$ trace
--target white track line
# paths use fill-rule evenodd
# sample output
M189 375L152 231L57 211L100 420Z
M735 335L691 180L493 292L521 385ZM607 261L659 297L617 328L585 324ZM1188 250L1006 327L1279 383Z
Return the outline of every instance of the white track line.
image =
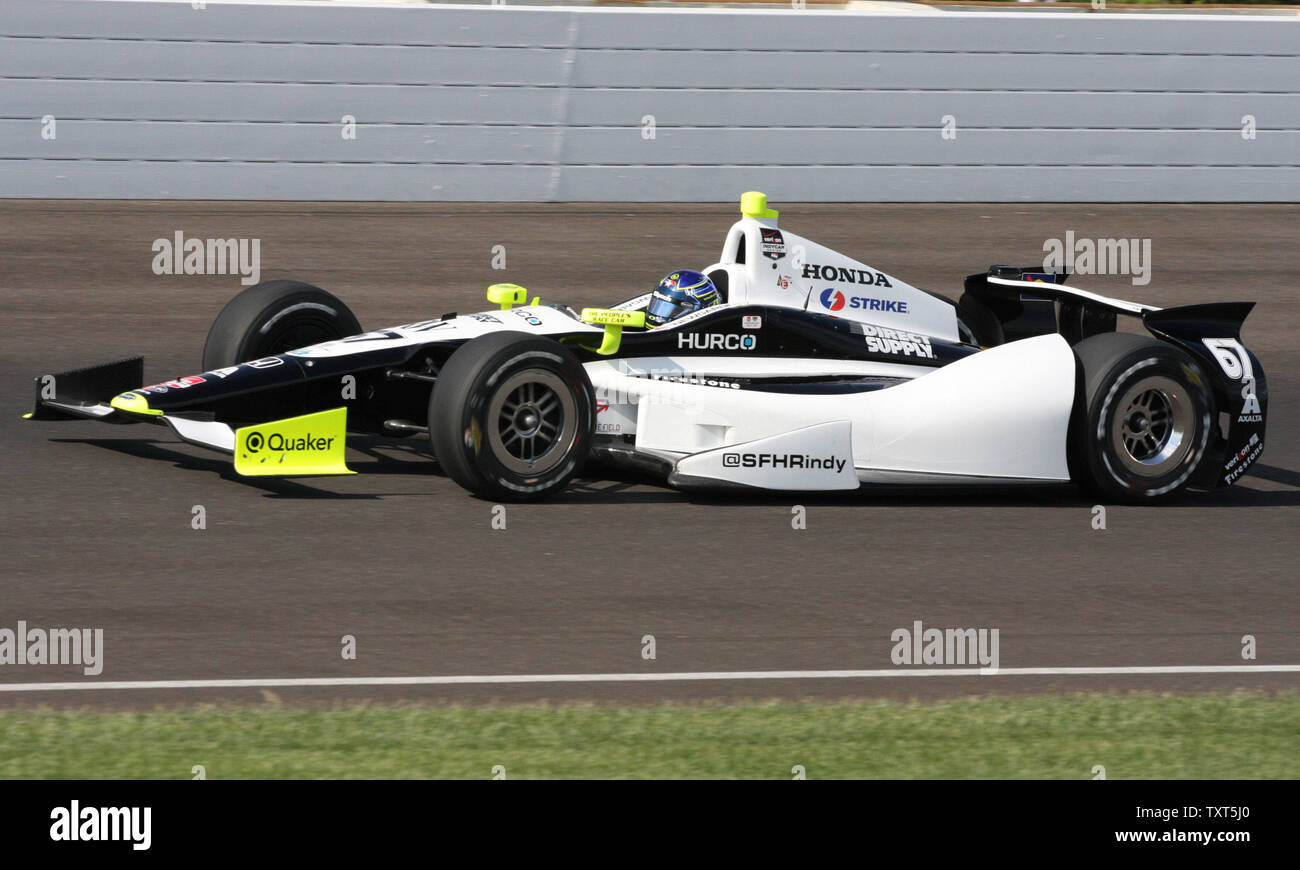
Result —
M117 690L361 687L444 685L536 684L694 681L846 679L915 677L1127 675L1300 673L1300 665L1228 665L1221 666L1048 667L983 669L979 668L910 668L859 670L809 670L630 673L418 676L376 677L275 678L8 683L0 684L0 692L19 692Z

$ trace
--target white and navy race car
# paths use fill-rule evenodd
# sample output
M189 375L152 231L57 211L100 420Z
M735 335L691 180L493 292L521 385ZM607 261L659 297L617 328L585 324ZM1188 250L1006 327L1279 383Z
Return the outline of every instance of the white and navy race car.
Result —
M470 492L495 500L537 499L561 491L589 459L638 467L681 489L729 487L796 491L847 490L879 484L1010 484L1072 481L1107 498L1141 502L1234 483L1262 452L1268 396L1263 370L1238 333L1254 303L1220 303L1159 309L1064 287L1065 275L1000 266L969 277L957 304L783 229L762 193L743 195L740 218L728 230L718 262L704 269L721 302L648 329L648 293L602 310L543 305L516 285L493 285L487 295L497 308L364 332L344 303L318 287L275 280L246 289L224 307L207 336L201 373L142 387L142 357L39 377L33 419L82 418L167 425L181 440L232 455L236 471L249 475L343 474L347 432L424 436L442 469ZM1149 336L1115 332L1117 314L1140 319Z

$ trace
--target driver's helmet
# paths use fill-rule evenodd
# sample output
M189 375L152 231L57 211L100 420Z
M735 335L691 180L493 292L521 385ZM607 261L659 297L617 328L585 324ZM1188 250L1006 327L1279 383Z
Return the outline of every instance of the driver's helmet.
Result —
M679 270L673 272L659 282L646 309L646 323L649 328L663 325L683 315L721 303L721 297L713 282L704 274L691 270Z

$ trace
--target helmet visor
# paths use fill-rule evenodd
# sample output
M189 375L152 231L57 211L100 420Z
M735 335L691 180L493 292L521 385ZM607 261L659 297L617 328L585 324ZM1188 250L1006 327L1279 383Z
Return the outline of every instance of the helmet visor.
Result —
M675 300L660 293L655 293L646 309L647 321L656 325L666 323L680 315L695 310L698 303L690 297L680 300Z

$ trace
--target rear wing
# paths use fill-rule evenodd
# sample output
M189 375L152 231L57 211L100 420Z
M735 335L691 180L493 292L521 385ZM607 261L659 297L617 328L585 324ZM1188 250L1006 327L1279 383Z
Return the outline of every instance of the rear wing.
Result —
M1244 472L1263 450L1268 403L1267 383L1258 357L1241 343L1240 328L1255 304L1250 302L1224 302L1160 308L1063 286L1068 275L994 265L987 273L966 278L967 297L963 297L962 305L984 305L1001 321L1006 341L1057 331L1073 345L1092 335L1114 331L1119 314L1138 318L1153 337L1177 346L1197 360L1213 394L1217 419L1207 448L1211 456L1192 481L1195 486L1229 485Z
M1045 272L1033 267L1015 267L994 265L985 273L968 276L965 280L965 291L990 309L1001 323L1007 341L1058 331L1072 345L1090 336L1115 330L1117 315L1140 317L1161 310L1154 306L1119 299L1065 286L1070 273Z

